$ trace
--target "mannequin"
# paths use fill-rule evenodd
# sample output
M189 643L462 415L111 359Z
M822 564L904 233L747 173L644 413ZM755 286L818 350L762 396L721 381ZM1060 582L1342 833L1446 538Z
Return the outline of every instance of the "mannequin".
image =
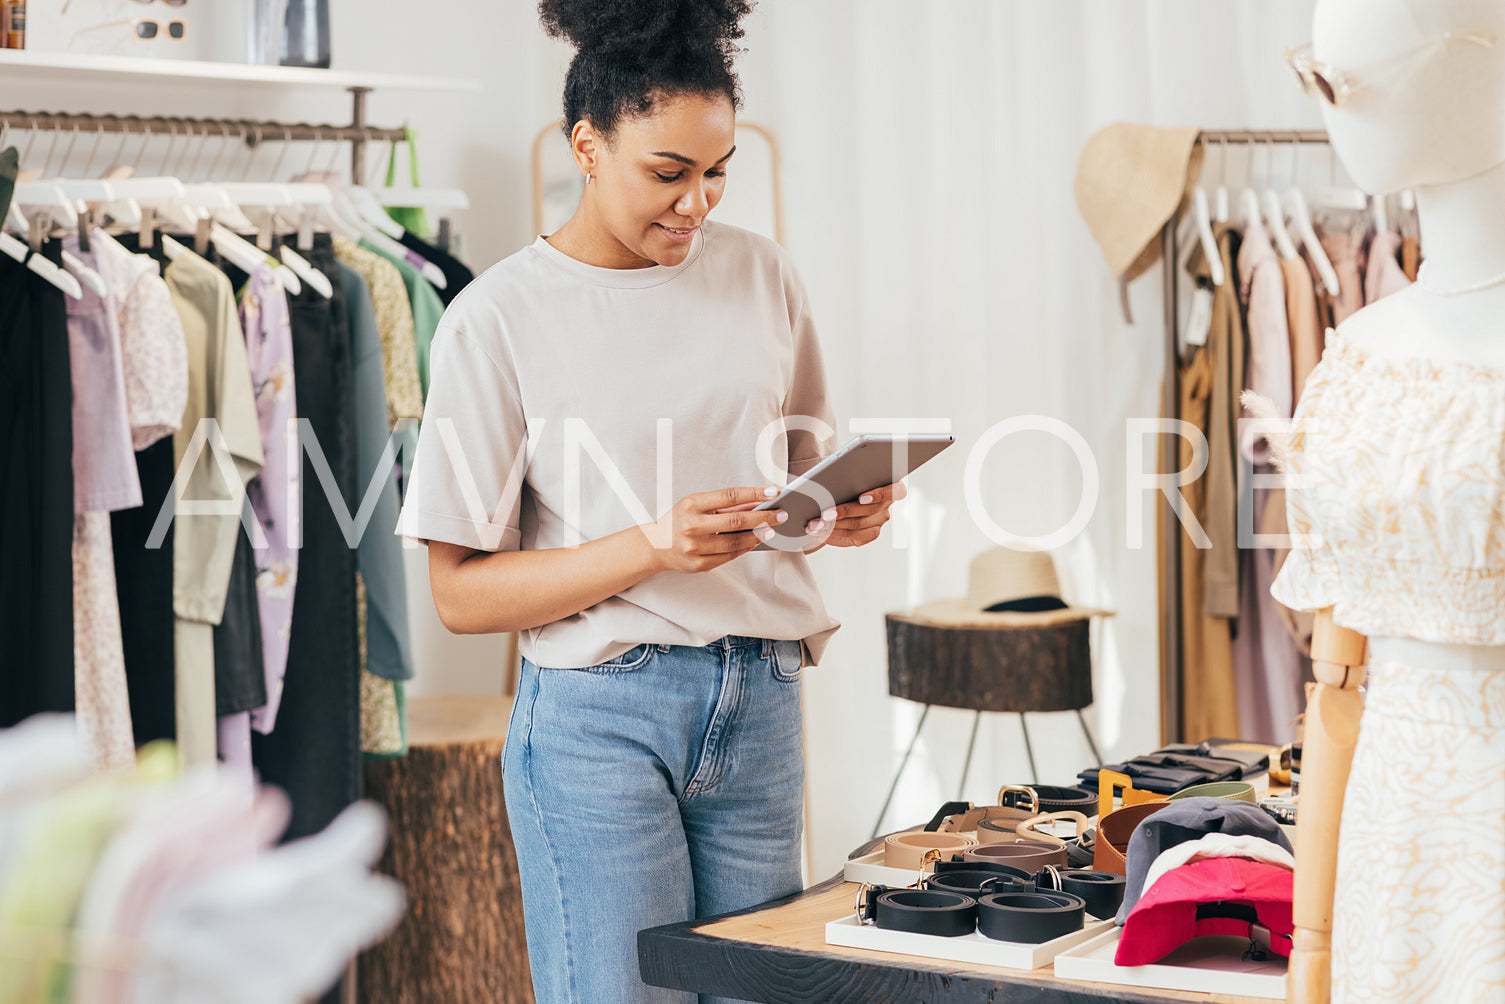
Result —
M1323 108L1332 146L1357 184L1372 195L1415 188L1426 264L1423 281L1364 308L1339 327L1345 354L1365 361L1359 370L1334 361L1329 383L1351 381L1345 390L1361 402L1376 369L1393 366L1391 397L1417 406L1414 422L1425 424L1447 407L1437 404L1438 383L1467 379L1481 400L1498 401L1505 392L1505 134L1505 5L1495 0L1319 0L1315 11L1312 57L1346 78L1350 90ZM1384 751L1356 755L1364 666L1383 666L1390 681L1463 681L1487 694L1505 675L1505 627L1444 622L1386 624L1381 603L1352 602L1351 590L1318 614L1312 651L1318 686L1308 707L1295 892L1296 927L1288 986L1289 1000L1309 1004L1338 1000L1479 1000L1505 997L1505 964L1499 964L1505 921L1488 919L1475 934L1496 958L1455 986L1436 974L1407 971L1408 960L1344 959L1371 934L1379 944L1461 943L1445 925L1426 927L1447 905L1426 900L1450 894L1421 887L1404 906L1380 892L1363 912L1345 904L1345 886L1360 882L1355 863L1346 872L1340 857L1339 812L1346 833L1355 819L1390 807L1344 804L1344 790L1368 798ZM1407 555L1467 552L1471 542L1505 540L1505 508L1450 509L1451 520L1436 520L1437 495L1414 469L1419 463L1439 484L1447 477L1449 442L1431 443L1431 455L1391 455L1369 469L1402 472L1368 490L1395 491L1382 548L1398 562ZM1499 789L1499 815L1505 815L1505 764L1496 730L1482 738L1484 792ZM1487 445L1505 442L1505 408L1482 415L1466 435L1486 445L1485 467L1499 464ZM1300 586L1282 576L1273 590L1282 600L1345 592L1343 586ZM1353 530L1350 514L1373 515L1387 504L1324 510L1336 536ZM1505 473L1487 471L1467 486L1481 498L1505 498ZM1346 602L1363 623L1369 640L1339 624ZM1458 596L1491 604L1487 590L1465 581ZM1430 825L1419 808L1414 833L1420 842ZM1374 589L1400 596L1405 587L1381 581ZM1417 546L1406 537L1431 516ZM1315 514L1323 505L1318 487L1307 508ZM1431 820L1435 826L1469 826L1466 820ZM1309 420L1324 419L1322 402L1314 402ZM1341 458L1331 476L1340 482L1346 476ZM1355 476L1347 488L1363 492L1365 483ZM1417 381L1412 397L1402 379Z

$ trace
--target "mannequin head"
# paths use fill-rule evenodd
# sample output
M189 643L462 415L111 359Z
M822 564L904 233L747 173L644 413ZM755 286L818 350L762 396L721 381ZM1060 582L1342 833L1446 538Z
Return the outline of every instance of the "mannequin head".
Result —
M1384 194L1405 188L1448 184L1473 177L1505 161L1505 4L1495 0L1317 0L1314 19L1312 57L1344 75L1353 89L1337 108L1321 102L1331 144L1355 182L1368 193ZM1493 37L1492 48L1463 39L1465 35Z

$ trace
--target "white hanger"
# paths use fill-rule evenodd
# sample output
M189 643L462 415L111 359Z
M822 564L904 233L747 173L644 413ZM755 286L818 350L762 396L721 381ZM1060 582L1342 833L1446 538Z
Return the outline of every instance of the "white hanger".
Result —
M1388 233L1390 229L1386 204L1386 195L1374 195L1369 202L1377 235Z
M317 269L288 245L284 244L279 247L278 252L282 262L301 279L306 282L325 299L332 299L333 291L332 284L326 275Z
M376 197L383 207L420 208L438 210L465 210L471 208L467 193L458 189L410 188L383 187L376 191Z
M1208 263L1212 281L1215 286L1222 286L1226 278L1222 264L1221 256L1212 231L1209 210L1208 198L1205 190L1199 186L1193 192L1193 213L1197 236Z
M1304 196L1300 189L1293 186L1287 191L1286 195L1290 205L1292 224L1302 245L1307 251L1317 272L1329 294L1335 297L1339 295L1339 285L1335 270L1316 236Z
M104 297L107 293L107 288L102 276L72 253L65 248L60 252L64 268L92 291L97 297Z
M231 229L245 232L255 230L255 225L245 215L237 204L230 196L223 185L210 183L185 185L189 197L207 210L211 217Z
M413 263L428 282L440 289L447 289L447 281L442 270L396 240L406 233L405 229L388 215L370 191L358 186L348 186L344 191L358 215L360 221L380 237L366 233L367 239L390 255Z
M279 282L289 295L296 296L301 293L302 284L294 270L278 262L262 249L232 232L216 221L211 227L210 238L218 252L238 268L248 273L263 264L271 266Z
M191 233L195 228L200 215L190 207L192 202L184 185L179 179L171 177L132 178L112 180L112 185L120 198L133 200L140 206L149 206L171 222ZM113 203L106 207L106 211L117 218Z
M1213 200L1214 208L1213 219L1219 223L1227 223L1230 217L1229 192L1226 185L1227 173L1227 143L1224 139L1220 144L1220 173L1219 184L1216 189Z
M67 227L76 228L78 223L78 212L77 203L68 197L56 183L48 181L35 181L15 184L12 202L25 207L45 208L53 217L56 222Z
M7 233L0 231L0 251L18 262L26 262L24 266L75 300L82 298L82 287L77 278L57 266L41 254L31 254L28 245Z
M1297 251L1285 223L1285 215L1278 193L1273 189L1267 189L1264 193L1264 213L1266 226L1272 236L1278 255L1284 260L1292 260L1298 257Z
M1246 187L1240 192L1240 214L1243 225L1247 229L1252 225L1259 222L1261 218L1261 210L1258 196L1252 188Z

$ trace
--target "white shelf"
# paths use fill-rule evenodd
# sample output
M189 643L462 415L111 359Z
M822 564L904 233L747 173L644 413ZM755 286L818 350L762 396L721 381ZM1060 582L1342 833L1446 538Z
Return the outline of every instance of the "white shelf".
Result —
M371 72L115 56L91 54L52 53L23 50L0 50L0 79L20 75L25 81L76 80L83 78L152 82L189 80L209 84L303 87L318 86L342 89L357 87L384 90L479 91L479 81L383 74Z

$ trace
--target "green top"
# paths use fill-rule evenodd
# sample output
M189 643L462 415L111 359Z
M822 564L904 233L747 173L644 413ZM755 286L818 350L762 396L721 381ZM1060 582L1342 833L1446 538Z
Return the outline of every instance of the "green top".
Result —
M401 275L406 288L412 312L418 373L423 394L426 399L430 375L430 349L444 306L436 291L413 265L401 258L388 254L374 244L362 238L360 247L392 263Z

